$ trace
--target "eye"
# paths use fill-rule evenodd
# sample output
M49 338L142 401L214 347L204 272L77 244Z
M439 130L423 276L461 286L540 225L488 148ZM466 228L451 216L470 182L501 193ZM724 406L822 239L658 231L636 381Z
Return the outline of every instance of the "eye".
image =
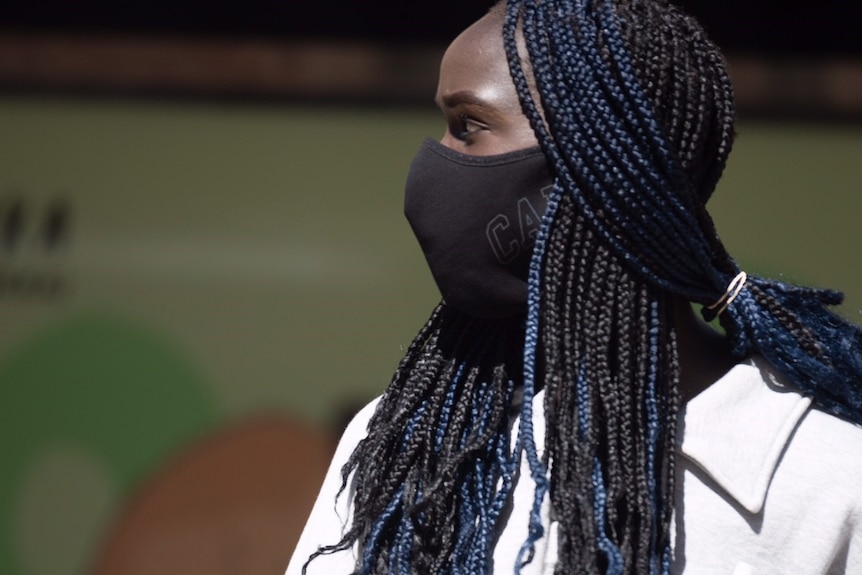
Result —
M450 129L453 136L460 140L466 140L478 133L487 129L487 125L466 114L457 114L456 120Z

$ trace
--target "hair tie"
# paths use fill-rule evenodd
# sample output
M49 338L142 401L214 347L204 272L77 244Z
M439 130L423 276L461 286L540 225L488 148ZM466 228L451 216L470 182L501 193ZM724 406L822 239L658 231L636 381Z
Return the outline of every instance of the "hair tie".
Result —
M712 318L716 317L726 310L726 309L734 300L739 294L745 285L747 278L746 272L740 271L729 283L725 292L718 300L709 306L705 306L705 310L709 310ZM717 311L712 311L717 309Z

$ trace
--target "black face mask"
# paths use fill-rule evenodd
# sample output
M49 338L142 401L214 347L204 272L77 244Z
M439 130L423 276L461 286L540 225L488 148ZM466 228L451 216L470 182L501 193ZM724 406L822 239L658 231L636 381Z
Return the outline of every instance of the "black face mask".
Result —
M538 147L492 156L473 156L457 152L431 139L426 139L414 159L407 178L405 194L405 214L419 242L444 301L463 312L477 317L498 318L524 313L526 309L528 268L536 236L553 182L545 158Z

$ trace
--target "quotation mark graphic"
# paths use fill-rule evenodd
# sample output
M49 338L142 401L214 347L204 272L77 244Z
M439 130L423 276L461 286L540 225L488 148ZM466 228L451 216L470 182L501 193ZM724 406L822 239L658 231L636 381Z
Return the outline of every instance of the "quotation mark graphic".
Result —
M42 206L29 205L23 197L14 197L0 203L0 240L6 253L13 253L31 243L43 251L50 253L55 251L69 241L70 213L69 203L62 199L53 200Z
M21 193L0 194L0 296L53 298L64 292L67 283L58 267L59 262L55 256L70 242L71 210L68 201L59 197L46 202L29 200Z

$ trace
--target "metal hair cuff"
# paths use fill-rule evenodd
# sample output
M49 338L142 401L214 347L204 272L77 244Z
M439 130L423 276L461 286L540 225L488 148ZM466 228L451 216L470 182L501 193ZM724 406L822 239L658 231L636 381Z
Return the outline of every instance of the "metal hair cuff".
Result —
M730 282L725 292L717 301L710 305L704 308L715 314L711 317L716 317L725 311L726 309L740 293L746 283L747 275L745 271L740 271Z

